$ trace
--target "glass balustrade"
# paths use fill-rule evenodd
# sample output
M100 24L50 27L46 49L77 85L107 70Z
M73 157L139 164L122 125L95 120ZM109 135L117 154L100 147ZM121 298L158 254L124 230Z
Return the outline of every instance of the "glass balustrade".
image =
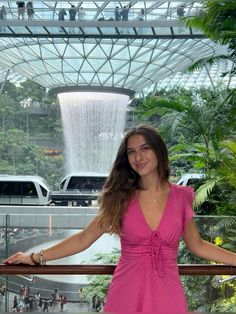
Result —
M16 1L8 1L5 3L6 17L8 19L22 19L22 16L26 21L27 19L38 20L59 20L59 13L63 8L67 14L63 15L65 20L69 20L69 11L72 3L77 11L76 20L83 20L94 21L115 20L115 9L117 5L119 14L122 17L121 13L124 6L129 7L128 12L128 20L142 20L146 21L157 20L174 20L179 19L178 13L177 13L180 3L173 1L158 2L156 1L136 1L130 4L125 1L120 1L116 3L112 1L84 1L81 3L73 3L69 1L33 1L33 15L28 18L27 7L23 11L23 15L18 15L18 6ZM189 16L200 15L202 4L197 1L188 1L184 8L184 15ZM84 11L83 15L78 13L83 10Z
M4 295L0 307L0 312L23 311L43 311L58 312L62 310L69 312L95 312L100 302L99 297L103 302L112 275L50 275L46 274L38 275L33 274L7 275L1 274L0 279L0 290ZM43 248L46 248L83 228L93 217L97 211L80 214L81 208L74 208L72 213L63 214L58 207L58 213L48 214L43 213L27 214L20 213L20 208L16 214L0 214L0 260L18 251L36 252ZM191 311L211 312L235 312L235 303L236 283L235 276L223 275L211 276L185 275L181 277L184 286ZM47 263L51 265L116 264L119 257L120 246L118 237L108 235L104 235L87 250L74 256ZM236 249L235 230L235 217L202 217L195 218L198 227L205 239L217 245L234 250ZM189 253L181 241L179 252L178 264L208 264L210 263L195 257Z

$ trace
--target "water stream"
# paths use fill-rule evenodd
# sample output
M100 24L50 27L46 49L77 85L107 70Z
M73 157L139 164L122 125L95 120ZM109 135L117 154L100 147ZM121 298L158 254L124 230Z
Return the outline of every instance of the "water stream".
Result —
M105 172L109 170L114 159L119 145L123 135L125 124L127 105L129 98L127 95L101 92L70 92L66 93L59 93L58 96L61 110L65 142L65 169L67 173L72 172L88 171L93 172Z

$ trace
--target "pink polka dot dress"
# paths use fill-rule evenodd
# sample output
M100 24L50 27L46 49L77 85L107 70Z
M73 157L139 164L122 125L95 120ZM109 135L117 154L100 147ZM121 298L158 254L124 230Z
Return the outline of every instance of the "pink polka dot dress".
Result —
M121 255L115 271L113 277L108 293L104 309L104 312L154 312L186 313L188 310L183 287L179 276L177 264L177 256L180 239L189 220L193 218L194 214L192 208L194 193L192 188L170 184L170 191L165 209L156 230L151 230L144 217L136 197L131 200L123 219L121 241Z

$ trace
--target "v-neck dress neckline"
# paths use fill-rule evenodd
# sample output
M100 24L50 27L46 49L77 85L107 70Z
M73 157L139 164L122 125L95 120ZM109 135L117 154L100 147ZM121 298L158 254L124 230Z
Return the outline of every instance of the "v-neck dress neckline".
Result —
M138 205L137 208L140 213L145 224L149 230L149 231L153 232L157 232L159 230L162 223L166 215L166 213L168 209L171 196L173 188L171 183L169 182L168 181L169 186L169 190L170 188L168 195L165 206L164 207L163 211L161 215L161 217L158 224L157 225L154 229L151 228L146 219L141 206L138 198L137 195L135 195L136 201Z

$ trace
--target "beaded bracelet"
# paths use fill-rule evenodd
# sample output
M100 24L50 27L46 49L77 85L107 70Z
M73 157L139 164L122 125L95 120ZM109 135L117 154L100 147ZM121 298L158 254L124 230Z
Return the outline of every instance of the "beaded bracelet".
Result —
M43 250L41 250L39 254L40 254L39 257L39 265L43 266L46 265L46 262L43 255Z
M39 265L39 263L35 261L33 257L35 253L34 252L30 254L30 258L34 266L35 265Z

